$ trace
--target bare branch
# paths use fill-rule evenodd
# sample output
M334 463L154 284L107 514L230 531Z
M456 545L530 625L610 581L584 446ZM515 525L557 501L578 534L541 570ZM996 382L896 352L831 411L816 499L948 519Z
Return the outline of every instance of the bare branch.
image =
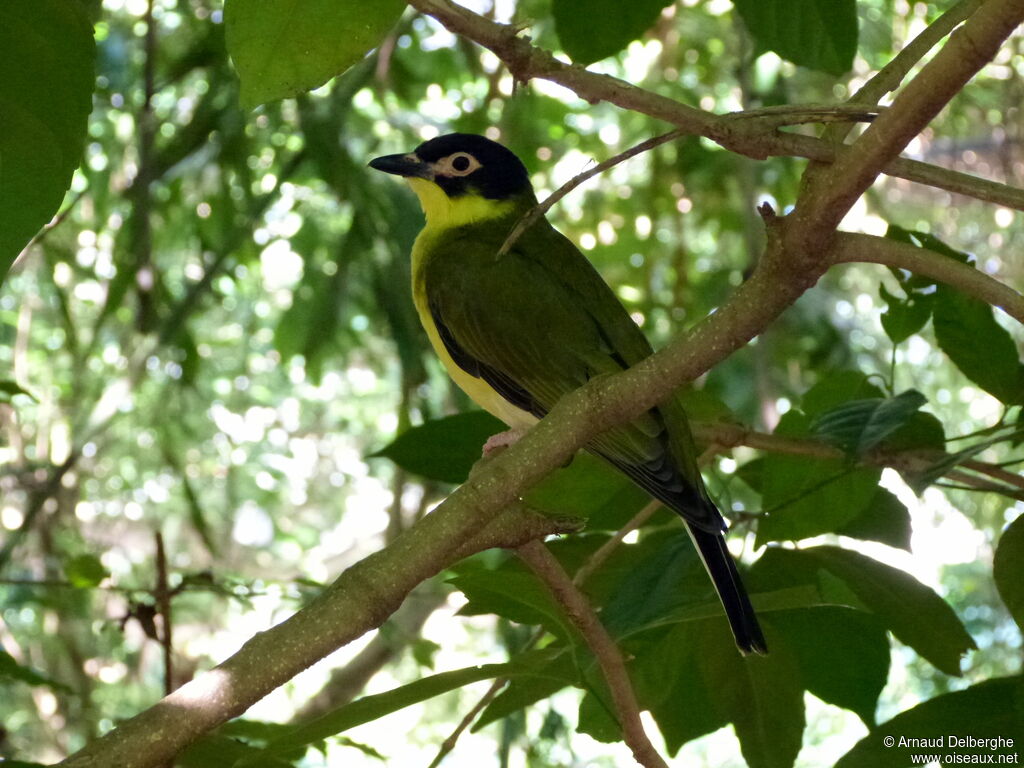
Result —
M638 763L647 768L669 768L648 738L641 723L639 706L620 651L584 595L579 590L557 560L541 541L533 540L516 549L518 555L546 585L591 649L609 687L615 712L625 740Z

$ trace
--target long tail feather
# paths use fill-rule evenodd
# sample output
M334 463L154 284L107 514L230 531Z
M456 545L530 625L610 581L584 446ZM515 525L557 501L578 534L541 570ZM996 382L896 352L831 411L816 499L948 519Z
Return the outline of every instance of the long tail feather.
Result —
M727 548L723 534L708 533L687 522L686 526L722 603L740 652L765 654L769 651L755 613L741 580L733 558Z

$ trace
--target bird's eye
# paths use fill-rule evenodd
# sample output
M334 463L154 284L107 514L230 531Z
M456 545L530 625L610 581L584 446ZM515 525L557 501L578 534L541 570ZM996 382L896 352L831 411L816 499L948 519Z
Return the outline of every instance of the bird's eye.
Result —
M470 155L463 153L455 154L451 159L451 168L458 173L464 173L468 171L473 164L473 159Z

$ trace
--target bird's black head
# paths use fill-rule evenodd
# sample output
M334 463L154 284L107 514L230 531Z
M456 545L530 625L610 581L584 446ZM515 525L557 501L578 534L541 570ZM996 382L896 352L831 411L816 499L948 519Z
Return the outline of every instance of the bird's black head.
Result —
M378 170L412 178L422 178L437 184L450 199L467 195L475 195L494 200L504 200L532 192L526 168L515 154L500 144L479 135L454 133L435 138L421 144L410 154L379 157L370 162L370 166Z

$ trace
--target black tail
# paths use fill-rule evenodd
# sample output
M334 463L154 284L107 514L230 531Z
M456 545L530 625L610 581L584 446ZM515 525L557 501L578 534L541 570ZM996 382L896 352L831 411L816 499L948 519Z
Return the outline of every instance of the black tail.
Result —
M722 603L738 648L745 654L753 653L766 654L768 649L756 616L733 559L727 548L723 534L706 532L686 522L686 526Z

